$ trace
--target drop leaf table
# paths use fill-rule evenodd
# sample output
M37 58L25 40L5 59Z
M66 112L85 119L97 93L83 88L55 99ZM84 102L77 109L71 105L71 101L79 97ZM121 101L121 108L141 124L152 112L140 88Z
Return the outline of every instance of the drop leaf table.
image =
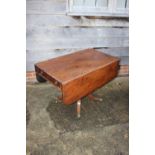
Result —
M119 58L102 53L104 52L97 51L94 49L87 49L79 51L63 56L62 56L44 61L35 64L36 78L37 76L38 81L42 82L47 80L49 81L56 86L61 90L62 94L61 98L63 103L67 105L77 102L77 117L80 117L80 113L81 101L82 98L90 94L97 89L101 87L110 81L117 76L118 71L119 67Z

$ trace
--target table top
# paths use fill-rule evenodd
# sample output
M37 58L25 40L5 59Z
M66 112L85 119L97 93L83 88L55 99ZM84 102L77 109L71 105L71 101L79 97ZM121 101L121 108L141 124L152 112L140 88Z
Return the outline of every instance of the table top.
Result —
M40 62L36 64L35 65L45 72L50 76L61 83L66 83L79 77L89 73L105 66L111 63L120 60L116 57L114 57L95 50L96 49L85 49L87 50L83 50L79 51L66 55Z

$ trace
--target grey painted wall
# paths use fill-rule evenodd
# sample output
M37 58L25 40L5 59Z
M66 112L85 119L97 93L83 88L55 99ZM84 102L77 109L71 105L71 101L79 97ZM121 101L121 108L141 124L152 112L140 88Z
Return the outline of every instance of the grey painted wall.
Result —
M99 50L112 55L119 56L121 59L121 64L128 65L129 53L128 41L129 39L128 27L129 23L127 18L118 18L90 17L86 17L82 16L76 17L66 15L66 6L67 0L27 0L27 48L26 52L27 56L27 71L34 71L34 63L44 60L73 52L80 49L91 48L96 48Z

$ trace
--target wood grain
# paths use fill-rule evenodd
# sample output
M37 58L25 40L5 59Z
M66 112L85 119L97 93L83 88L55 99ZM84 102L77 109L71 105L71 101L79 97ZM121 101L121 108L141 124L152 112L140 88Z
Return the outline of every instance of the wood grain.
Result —
M45 51L41 50L37 51L28 51L27 49L26 58L26 70L29 71L34 71L34 64L40 61L43 61L51 58L55 58L61 56L72 53L76 52L74 51L83 50L81 49L75 48L77 49L61 49ZM129 48L127 47L120 47L116 48L117 47L113 48L102 48L96 49L104 53L108 54L112 56L116 56L120 58L120 64L123 65L128 65L129 63Z
M66 104L70 104L76 101L85 96L96 89L100 87L111 80L115 77L117 76L117 74L119 67L119 59L95 50L96 49L86 49L88 50L84 50L80 51L67 55L52 59L35 64L36 73L43 77L44 78L50 81L55 85L61 88L63 101Z
M115 77L117 76L118 66L118 61L115 61L102 68L96 70L74 80L69 82L63 86L62 93L63 91L63 102L66 104L70 104L76 101L85 96L86 96L98 88L99 88L110 81L111 80Z
M64 14L65 16L66 10L66 0L27 0L26 3L26 13L29 14Z
M42 51L56 49L65 49L80 48L90 48L112 47L127 47L129 46L129 42L128 37L112 37L110 38L106 37L102 37L94 36L96 37L80 38L64 38L54 39L38 37L34 38L27 38L27 50L32 50L33 48L33 51L42 50Z
M28 30L27 28L27 38L31 37L33 39L39 38L43 40L44 39L49 39L53 40L53 39L57 40L62 38L66 38L66 40L71 38L75 39L76 38L86 38L88 39L90 37L95 39L98 37L104 37L108 38L113 37L128 37L129 35L129 28L120 28L102 27L85 27L87 28L79 27L60 27L62 28L56 27L32 27L29 26Z
M107 18L99 17L101 18L93 17L87 17L83 16L75 17L63 15L46 15L42 14L38 15L34 14L27 14L27 29L32 29L33 27L37 28L40 27L44 28L61 27L68 27L68 26L72 28L73 27L116 27L129 27L129 23L128 19L124 19L116 18L118 19L112 18Z
M85 16L78 14L78 16L71 16L66 14L67 9L66 6L67 0L26 0L27 4L27 22L26 20L27 28L27 57L26 62L27 60L26 68L28 72L34 70L34 63L45 60L50 58L54 58L63 55L68 54L74 51L86 48L99 48L99 50L111 55L120 57L121 59L120 64L128 64L128 50L125 49L128 48L128 29L129 25L128 18L109 17L99 16L95 16L94 12L92 16ZM124 51L120 50L124 48Z

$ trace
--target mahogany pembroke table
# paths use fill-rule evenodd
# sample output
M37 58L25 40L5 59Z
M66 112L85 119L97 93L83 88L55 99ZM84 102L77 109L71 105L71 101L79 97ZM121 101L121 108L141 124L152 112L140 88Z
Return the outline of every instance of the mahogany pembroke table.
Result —
M54 84L55 86L59 87L62 93L62 94L61 98L64 104L68 105L77 102L77 116L80 117L80 113L81 99L86 96L90 94L94 91L110 81L117 76L118 71L119 67L119 58L111 56L95 50L96 49L87 49L85 50L77 51L77 52L63 56L51 59L41 62L35 64L35 67L36 75L38 79L42 79L42 81L47 80Z

